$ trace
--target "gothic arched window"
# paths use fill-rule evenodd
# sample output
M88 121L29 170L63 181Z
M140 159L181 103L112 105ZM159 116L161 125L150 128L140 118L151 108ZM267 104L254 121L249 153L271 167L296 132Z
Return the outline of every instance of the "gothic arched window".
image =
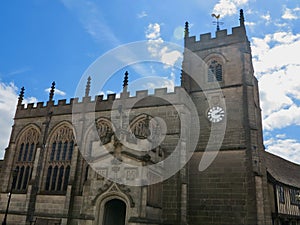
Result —
M223 80L223 77L222 66L218 61L215 60L211 61L211 62L209 66L208 73L208 82L213 82L217 81L219 82Z
M71 163L74 147L74 136L73 131L68 125L63 125L56 129L51 138L50 137L50 142L48 151L47 172L45 179L45 190L53 192L63 192L67 190L68 180L69 182L70 170Z
M31 128L25 130L21 135L18 141L17 150L17 157L15 163L15 168L18 172L15 180L13 184L13 189L16 190L21 191L25 191L27 188L29 181L31 178L31 176L33 168L33 163L38 142L39 137L39 133L36 128L31 127Z

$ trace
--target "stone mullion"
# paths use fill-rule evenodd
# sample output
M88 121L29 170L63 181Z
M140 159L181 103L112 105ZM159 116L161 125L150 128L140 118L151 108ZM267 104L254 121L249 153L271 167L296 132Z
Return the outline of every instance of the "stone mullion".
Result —
M62 142L63 141L59 140L56 145L54 157L54 161L58 161L59 161L60 158L58 158L58 160L57 159L57 155L60 157L59 147L60 145L60 149L61 151Z
M20 146L18 146L16 147L17 159L16 160L17 162L21 162L22 161L25 150L25 144L23 143L22 142ZM22 153L21 150L21 146L23 144ZM20 154L20 158L19 156Z
M25 163L23 164L24 168L24 169L22 181L20 189L22 192L24 184L26 181L26 169L27 167Z
M18 182L19 182L20 172L21 165L16 164L15 166L16 167L14 168L19 167L19 169L15 182L15 188L13 189L17 190Z
M58 187L57 189L58 185L59 173L60 169L60 165L57 165L57 171L56 175L55 186L54 191L58 191Z
M58 185L58 181L60 166L58 162L57 166L57 170L55 182L54 189L54 191L58 191L57 187Z
M51 176L50 177L49 190L51 193L52 187L53 178L54 170L54 165L52 168Z
M64 185L65 173L67 165L68 164L63 164L62 167L63 165L63 170L61 180L61 185L60 190L63 191L65 191L63 189Z
M66 164L62 165L64 166L63 174L61 184L61 190L64 191L64 184L66 173L66 169L68 165Z
M28 141L25 145L24 155L22 156L21 160L22 162L26 162L26 161L28 157L29 144Z
M52 165L49 164L47 168L47 172L46 179L47 182L49 167L51 166L51 171L49 175L50 178L49 179L48 190L45 191L51 191L52 178L53 172L53 165Z
M71 149L70 148L72 140L69 140L68 142L66 154L65 159L67 162L69 160L69 156ZM73 140L73 142L73 150L74 152L74 147L75 145Z
M56 145L55 148L53 161L57 161L56 160L58 149L59 141L56 141Z
M62 160L66 161L68 158L68 156L70 149L69 150L71 141L70 140L66 140L63 144L63 146L61 156L61 160ZM65 143L67 143L66 150L65 152ZM65 153L65 155L63 160L64 151Z
M24 163L21 168L21 169L24 168L22 175L21 180L19 180L17 188L18 187L21 187L16 189L21 190L22 190L23 182L24 182L25 168ZM19 185L20 182L21 185Z
M33 165L30 165L29 175L27 187L29 186L30 181L32 177Z

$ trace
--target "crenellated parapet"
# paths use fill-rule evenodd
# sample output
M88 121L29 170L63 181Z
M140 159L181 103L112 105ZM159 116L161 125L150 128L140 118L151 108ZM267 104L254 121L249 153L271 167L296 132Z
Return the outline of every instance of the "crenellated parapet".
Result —
M218 28L214 36L210 33L202 34L200 36L200 40L196 40L196 36L189 36L189 29L188 22L186 22L185 27L185 48L187 48L192 51L198 51L215 48L242 42L248 41L246 34L245 26L244 22L245 22L243 10L241 8L240 13L240 25L237 27L232 28L232 29L231 33L228 33L227 29L221 30Z
M72 98L68 101L67 99L61 99L57 101L52 100L52 101L34 103L24 104L19 105L15 115L15 119L22 118L41 117L47 115L47 113L51 112L53 116L58 115L70 114L78 112L82 110L86 112L93 112L108 111L112 110L113 104L121 104L126 102L126 105L134 102L134 108L145 107L168 105L180 100L182 97L181 87L175 87L174 92L168 92L166 88L161 88L155 89L153 94L149 94L148 90L144 90L136 91L135 96L130 96L130 92L123 92L119 95L115 94L110 94L105 97L104 95L98 95L93 98L91 96L87 96L80 98Z
M241 26L237 27L232 28L232 31L230 35L227 30L227 29L216 31L215 36L214 38L211 33L201 34L200 36L200 40L196 40L196 36L192 36L188 37L185 38L185 47L192 51L196 51L214 48L237 43L242 42L248 41L246 34L245 27Z

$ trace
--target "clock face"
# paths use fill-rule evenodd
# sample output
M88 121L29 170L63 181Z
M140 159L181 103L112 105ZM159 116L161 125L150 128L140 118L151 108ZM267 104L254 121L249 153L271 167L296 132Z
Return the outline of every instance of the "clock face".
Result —
M220 107L219 106L215 106L210 109L209 110L207 114L207 116L209 120L210 121L216 123L222 121L223 117L224 119L225 114L224 110Z

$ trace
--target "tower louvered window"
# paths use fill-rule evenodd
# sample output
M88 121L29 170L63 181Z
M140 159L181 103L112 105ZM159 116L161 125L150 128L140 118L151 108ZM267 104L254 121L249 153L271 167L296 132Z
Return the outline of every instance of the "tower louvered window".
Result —
M71 166L71 162L74 148L74 137L72 129L65 125L58 128L54 133L50 140L48 152L48 162L47 171L45 183L45 190L53 192L66 192L69 180Z
M219 82L223 80L222 65L215 60L213 60L209 66L208 75L208 82L213 82L217 81Z
M39 133L38 132L35 128L32 127L28 129L24 131L24 132L20 137L17 147L17 154L15 164L15 170L17 171L17 175L16 178L13 183L13 189L19 191L24 191L27 189L29 181L30 181L33 168L33 163L35 156L37 146L39 137Z

